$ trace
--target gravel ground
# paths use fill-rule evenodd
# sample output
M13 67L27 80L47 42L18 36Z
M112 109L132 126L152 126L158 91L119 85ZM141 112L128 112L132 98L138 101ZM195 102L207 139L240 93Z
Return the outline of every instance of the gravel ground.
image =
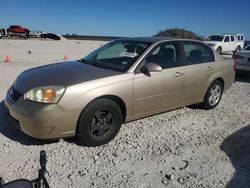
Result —
M179 187L242 187L250 187L250 103L250 77L238 76L233 86L223 96L220 104L214 110L206 111L191 106L124 124L115 139L106 145L93 148L78 146L73 139L54 141L41 141L30 138L16 129L11 121L3 114L3 102L0 105L0 174L6 182L20 178L33 179L37 177L39 164L39 150L46 150L48 158L47 169L49 173L48 180L51 187ZM6 91L18 74L24 69L53 61L60 56L57 53L57 57L50 55L46 56L49 60L43 61L34 56L34 64L31 57L28 61L20 61L16 60L10 63L0 63L0 101L3 101ZM78 46L87 51L102 44L101 42L81 42ZM16 44L12 46L13 41L1 41L0 49L5 49L7 43L9 52L17 49ZM30 44L31 41L19 43L21 49ZM32 46L37 46L36 41L33 41ZM53 43L53 47L63 45ZM20 59L25 58L20 55Z

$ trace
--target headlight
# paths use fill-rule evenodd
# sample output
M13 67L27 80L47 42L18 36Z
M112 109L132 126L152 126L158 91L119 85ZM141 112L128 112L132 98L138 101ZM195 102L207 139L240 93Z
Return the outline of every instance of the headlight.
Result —
M24 98L25 100L29 100L37 102L46 103L58 103L61 98L62 97L64 93L66 88L63 86L42 86L44 87L39 87L32 89L24 94Z

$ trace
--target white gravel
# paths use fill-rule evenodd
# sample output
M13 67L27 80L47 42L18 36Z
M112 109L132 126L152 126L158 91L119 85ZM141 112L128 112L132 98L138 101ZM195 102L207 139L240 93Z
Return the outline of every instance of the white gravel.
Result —
M208 111L187 107L128 123L123 125L117 137L107 145L93 148L79 146L71 140L66 140L42 142L31 138L16 130L12 123L3 115L3 101L0 106L0 174L6 182L20 178L35 179L38 174L38 157L40 149L46 150L48 158L47 170L49 171L48 180L51 187L184 187L231 187L250 187L250 98L250 77L238 77L233 87L224 94L220 104L216 109ZM31 67L62 60L66 53L71 59L78 59L104 43L96 41L44 41L0 40L0 101L4 100L7 89L21 71ZM10 55L12 62L7 64L3 62L6 55ZM31 54L26 52L31 50Z

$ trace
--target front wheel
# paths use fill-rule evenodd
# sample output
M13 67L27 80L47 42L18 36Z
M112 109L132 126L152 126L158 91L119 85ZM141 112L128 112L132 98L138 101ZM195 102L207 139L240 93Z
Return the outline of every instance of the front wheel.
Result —
M216 49L216 53L217 51L221 56L222 53L222 49L223 48L219 47Z
M204 98L204 102L201 104L202 108L207 110L215 108L219 103L220 102L223 91L223 86L221 82L217 80L213 82L209 87L206 93Z
M105 144L112 140L118 133L120 129L122 122L122 112L118 104L113 101L109 99L104 98L100 98L95 100L88 105L82 112L78 121L76 136L80 144L88 146L97 146Z

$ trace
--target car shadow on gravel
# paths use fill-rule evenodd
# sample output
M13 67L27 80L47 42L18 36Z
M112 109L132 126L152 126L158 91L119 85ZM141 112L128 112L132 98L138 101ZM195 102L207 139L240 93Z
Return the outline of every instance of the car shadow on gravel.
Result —
M41 145L54 143L59 141L57 140L41 140L30 137L19 130L15 127L15 123L6 115L6 110L3 100L0 104L0 133L8 138L12 140L20 143L24 145Z
M244 72L240 71L242 72L237 72L235 79L235 81L241 82L250 83L250 73L248 72Z
M250 123L249 125L244 128L243 128L236 132L231 135L224 140L220 147L228 156L230 159L235 169L235 173L233 178L231 180L227 186L227 188L233 188L237 187L244 188L249 188L250 186Z

